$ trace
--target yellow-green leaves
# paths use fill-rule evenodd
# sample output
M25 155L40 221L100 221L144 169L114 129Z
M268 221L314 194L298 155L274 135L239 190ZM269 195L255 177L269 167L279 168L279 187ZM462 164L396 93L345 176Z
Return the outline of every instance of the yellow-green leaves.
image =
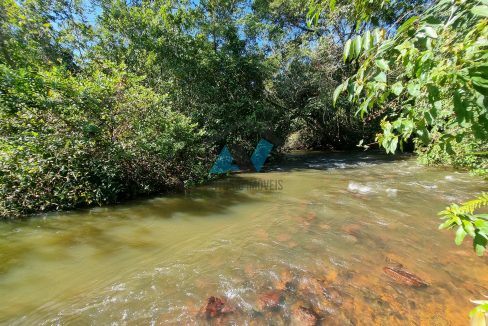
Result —
M407 90L409 94L413 97L418 97L420 94L420 84L415 82L410 82L407 87Z
M407 20L398 28L397 33L398 34L402 33L403 32L413 26L414 23L418 21L419 17L417 16L413 16Z
M455 239L456 246L457 245L461 245L464 240L464 239L467 234L464 229L463 226L459 226L456 232Z
M397 82L392 85L391 86L391 91L397 96L399 96L402 92L404 88L401 82Z
M336 0L330 0L329 4L329 8L331 12L335 10Z
M386 71L390 71L389 66L386 60L382 59L380 59L375 61L376 64L381 70Z
M488 214L474 214L474 211L479 208L484 206L488 206L488 194L484 193L474 200L463 203L460 205L452 204L443 211L439 213L445 221L438 227L441 229L450 229L456 226L458 226L455 237L455 243L460 246L467 235L473 238L473 248L478 256L482 256L486 250L488 238Z
M335 107L338 98L342 92L346 90L349 82L349 79L347 79L342 83L334 90L333 97L333 104Z
M377 74L374 78L375 81L382 83L386 83L387 81L387 77L385 73L386 72L381 72Z
M476 6L471 9L471 12L477 16L488 17L488 5L482 5L480 6Z
M477 308L485 307L482 311L481 309L474 311L470 314L471 318L470 326L486 326L488 321L487 320L484 314L488 312L488 301L485 300L483 305L480 302L480 307ZM475 302L473 303L477 303L479 302Z
M427 36L433 39L436 39L438 36L436 31L430 26L425 26L423 29L423 30L426 35Z
M358 58L361 53L362 45L362 40L360 34L353 39L354 57L354 58Z
M362 35L358 35L351 39L347 40L344 46L343 57L344 63L348 60L358 59L362 55L369 52L373 47L377 45L384 39L385 33L383 29L378 28L371 31L367 31Z

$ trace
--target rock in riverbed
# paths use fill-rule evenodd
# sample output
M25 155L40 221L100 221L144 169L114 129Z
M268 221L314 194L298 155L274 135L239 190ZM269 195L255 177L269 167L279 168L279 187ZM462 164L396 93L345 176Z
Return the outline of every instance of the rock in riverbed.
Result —
M319 324L320 317L313 309L305 307L305 306L300 305L296 307L295 307L292 312L292 325L297 325L314 326Z
M415 287L427 287L429 284L417 276L409 272L402 268L398 267L384 267L383 270L386 275L390 278L399 283L410 286Z
M294 278L292 274L288 271L286 270L282 272L281 271L281 276L279 280L275 283L275 288L278 290L283 291L292 290L294 287Z
M227 304L221 299L217 297L212 296L207 299L207 304L201 308L199 315L205 318L209 319L221 317L234 312L234 309Z
M283 300L283 296L281 291L271 291L266 293L265 293L259 297L258 302L258 307L260 310L271 309L278 309Z

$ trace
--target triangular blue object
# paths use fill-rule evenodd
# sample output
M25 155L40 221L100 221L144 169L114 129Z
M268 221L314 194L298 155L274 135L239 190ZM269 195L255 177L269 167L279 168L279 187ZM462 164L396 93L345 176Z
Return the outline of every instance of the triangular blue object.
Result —
M251 161L255 168L257 172L259 172L263 166L265 162L273 147L273 144L263 139L261 139L255 149L251 158Z
M241 169L237 166L238 165L232 164L233 160L233 158L226 144L219 155L216 160L210 171L211 174L221 174L233 171L237 171Z

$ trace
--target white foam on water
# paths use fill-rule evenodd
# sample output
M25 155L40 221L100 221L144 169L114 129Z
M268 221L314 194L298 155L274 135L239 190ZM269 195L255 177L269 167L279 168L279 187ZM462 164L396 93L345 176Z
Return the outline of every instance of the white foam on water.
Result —
M398 189L392 188L388 188L384 191L386 191L388 197L396 197L398 192Z
M366 194L372 192L372 188L366 185L364 185L354 182L350 181L348 185L348 190L351 192L362 194Z

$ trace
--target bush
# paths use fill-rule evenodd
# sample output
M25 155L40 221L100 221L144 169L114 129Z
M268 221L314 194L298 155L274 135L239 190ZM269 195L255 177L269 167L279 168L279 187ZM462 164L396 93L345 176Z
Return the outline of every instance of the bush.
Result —
M123 66L117 67L108 61L96 69L92 69L89 74L74 76L68 71L58 68L36 71L14 70L1 64L0 87L3 95L0 100L0 112L3 123L0 127L0 216L6 218L39 211L64 209L95 204L109 203L145 194L155 193L184 186L184 182L194 182L202 178L204 173L195 159L201 151L197 142L201 135L194 124L181 113L172 112L165 98L140 84L141 79L126 73Z

